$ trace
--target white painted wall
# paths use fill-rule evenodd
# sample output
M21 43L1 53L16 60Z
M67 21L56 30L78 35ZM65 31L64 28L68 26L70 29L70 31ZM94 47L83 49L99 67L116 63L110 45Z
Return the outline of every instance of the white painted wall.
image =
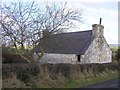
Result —
M61 54L47 53L49 54L45 53L44 52L44 56L41 58L40 63L69 63L73 64L78 63L77 58L78 57L74 54Z

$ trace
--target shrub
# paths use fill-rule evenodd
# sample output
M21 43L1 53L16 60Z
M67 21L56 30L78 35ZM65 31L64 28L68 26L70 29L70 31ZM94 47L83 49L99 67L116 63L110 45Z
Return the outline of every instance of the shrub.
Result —
M120 58L120 47L118 47L117 54L116 55L118 61Z
M99 81L103 76L105 79L106 75L108 77L112 73L114 74L115 71L117 71L117 62L113 62L115 63L101 64L94 64L86 65L64 64L30 64L3 64L2 72L3 78L4 76L3 80L4 84L8 84L14 82L11 82L12 80L14 81L14 78L11 78L11 79L4 77L7 76L11 77L11 75L15 74L16 76L15 80L17 80L15 85L17 85L16 87L22 87L25 82L26 87L37 88L52 88L52 87L56 88L61 87L65 87L67 83L71 87L70 83L73 82L79 81L78 87L80 84L86 84L86 82L90 82L90 80L94 80L94 79L98 78ZM6 79L10 80L9 83L6 82ZM84 65L84 67L81 71L81 66L82 68ZM11 85L11 87L15 86L12 84ZM10 73L13 72L13 74ZM7 87L7 86L5 86L3 87ZM69 71L66 71L67 70Z
M11 54L16 54L17 53L15 49L16 48L10 47L2 47L2 55Z
M16 50L14 47L10 47L10 46L9 47L4 47L4 46L2 46L2 55L7 55L7 54L18 54L18 52L19 52L20 54L25 55L26 54L25 52L28 52L29 53L33 52L30 49L26 49L23 51L22 49L19 48L19 49ZM17 52L17 51L19 51Z
M117 59L118 55L117 57L119 48L115 47L113 47L112 49L111 47L112 53L112 60L114 61L118 61L118 57Z

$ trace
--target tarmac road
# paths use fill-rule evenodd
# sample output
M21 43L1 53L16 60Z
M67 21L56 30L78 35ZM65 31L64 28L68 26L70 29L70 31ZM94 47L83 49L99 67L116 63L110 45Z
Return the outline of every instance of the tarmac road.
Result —
M90 85L84 88L118 88L119 87L120 89L120 85L118 85L120 82L120 78L119 80L117 79L112 79L114 80L109 80L102 82L92 85Z

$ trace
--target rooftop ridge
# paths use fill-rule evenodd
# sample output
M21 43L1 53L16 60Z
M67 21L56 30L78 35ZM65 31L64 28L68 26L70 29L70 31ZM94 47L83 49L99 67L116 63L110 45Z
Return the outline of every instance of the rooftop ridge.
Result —
M93 31L91 30L84 30L86 31L81 31L69 32L63 32L66 33L77 33L88 32ZM61 33L60 32L60 34L61 34ZM62 34L63 34L63 33L62 32Z

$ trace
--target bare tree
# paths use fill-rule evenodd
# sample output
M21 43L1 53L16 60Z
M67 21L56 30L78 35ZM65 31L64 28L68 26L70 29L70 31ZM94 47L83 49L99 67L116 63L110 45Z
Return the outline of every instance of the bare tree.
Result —
M1 8L1 17L0 22L4 38L9 39L7 40L11 41L18 53L20 55L28 61L31 60L32 60L31 53L26 52L25 48L25 44L28 43L30 37L33 37L29 34L31 33L31 29L30 26L33 22L32 23L33 19L32 17L37 14L35 13L38 12L37 6L36 6L34 2L30 3L23 3L19 2L17 3L12 3L9 5L3 4ZM22 55L22 54L26 54L27 55L27 58ZM21 48L22 52L19 52L18 49ZM28 59L26 59L29 58L29 60Z
M0 27L2 31L1 32L3 37L2 37L8 44L8 42L14 46L18 53L20 55L24 58L29 62L34 62L32 55L33 53L32 49L38 44L40 39L43 38L43 32L44 30L48 30L51 35L63 32L75 26L73 22L73 20L77 21L82 22L82 16L81 18L82 13L81 10L75 9L71 9L67 7L67 3L62 4L64 3L59 4L59 5L55 3L49 4L50 3L45 4L45 7L40 8L40 6L34 2L24 3L19 1L14 3L6 4L2 3L2 4L0 7L1 12L0 15ZM44 52L41 47L41 55L39 55L39 57L37 61L42 57ZM17 49L21 48L22 52L21 52ZM27 50L28 48L29 48L31 49ZM27 47L27 49L26 50L26 45ZM25 54L26 56L23 55Z

